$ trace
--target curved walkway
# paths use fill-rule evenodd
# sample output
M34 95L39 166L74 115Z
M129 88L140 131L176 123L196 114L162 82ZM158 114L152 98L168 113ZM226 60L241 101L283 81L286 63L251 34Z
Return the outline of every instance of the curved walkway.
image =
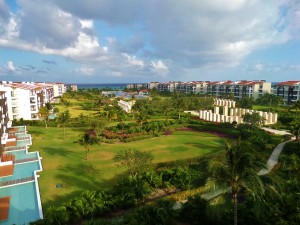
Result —
M282 151L285 144L293 140L294 138L294 136L291 140L283 142L277 145L274 149L267 162L267 168L262 170L258 172L258 175L265 175L269 173L278 162L278 160L279 156ZM219 195L224 193L224 190L215 190L217 191L205 193L201 195L203 199L209 200ZM270 128L262 127L264 130L274 134L281 135L291 135L289 132L285 131L281 131Z
M290 139L289 141L283 142L277 145L274 149L272 153L267 162L267 168L260 171L259 171L258 175L265 175L269 173L278 162L278 160L279 156L282 151L284 146L286 143L291 141Z

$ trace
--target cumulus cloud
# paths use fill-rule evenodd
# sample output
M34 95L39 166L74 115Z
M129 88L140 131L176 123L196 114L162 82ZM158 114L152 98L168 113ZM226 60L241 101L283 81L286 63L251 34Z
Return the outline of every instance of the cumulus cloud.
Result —
M0 36L0 46L13 48L37 52L43 54L48 54L59 55L79 61L99 61L108 59L103 55L106 51L100 45L97 38L93 33L93 23L88 20L82 20L61 9L50 1L41 1L37 0L29 1L21 0L19 1L21 9L19 13L11 15L9 22L5 24L5 33Z
M222 0L200 1L189 0L183 1L163 0L165 1L154 0L150 1L128 0L113 1L109 0L64 1L58 0L31 0L33 1L19 0L20 10L15 14L9 13L9 9L3 0L0 0L0 46L37 52L42 54L57 55L71 59L85 65L78 68L76 72L88 75L95 74L95 70L101 70L105 74L116 74L123 77L125 73L140 76L156 74L165 76L169 75L181 77L184 72L207 68L236 67L248 55L255 50L284 43L295 38L299 38L300 24L300 1L286 0L275 1L271 0ZM106 29L96 31L98 21L111 30L121 28L126 35L121 38L122 34L105 33ZM256 64L256 71L264 71L267 66ZM101 40L106 40L105 47Z
M164 76L167 74L168 74L169 70L168 68L162 61L158 60L157 62L153 61L151 61L151 70L154 72Z
M144 62L143 61L136 58L136 56L131 56L126 53L123 53L123 55L127 60L130 65L143 67L144 66Z
M49 72L49 68L40 67L36 67L32 65L27 65L23 66L17 65L12 61L8 61L2 66L0 66L0 74L3 75L15 75L19 76L31 74L36 74L47 73Z
M93 74L95 70L91 65L83 65L79 68L75 69L75 72L79 74L86 75L88 76L93 75Z
M282 63L275 64L273 63L260 62L256 62L251 64L246 64L241 67L243 68L242 70L244 71L252 74L255 73L263 75L264 74L271 74L276 73L280 74L291 73L295 73L293 72L299 73L300 71L300 64Z
M144 2L139 0L121 0L117 1L105 0L93 0L77 1L69 1L53 0L58 5L64 10L69 12L81 18L102 20L112 25L121 25L133 23L137 19L141 16L141 9L143 8Z
M8 61L5 66L5 68L6 68L8 72L17 72L18 69L15 67L12 61Z

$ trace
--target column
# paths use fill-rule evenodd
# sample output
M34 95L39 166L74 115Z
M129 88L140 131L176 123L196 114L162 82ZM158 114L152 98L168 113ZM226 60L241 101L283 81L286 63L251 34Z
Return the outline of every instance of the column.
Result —
M228 106L224 106L223 109L223 115L227 116L228 114Z
M214 107L214 112L215 114L219 114L219 107L217 106Z
M230 116L232 117L234 115L233 110L235 109L231 108L230 109Z

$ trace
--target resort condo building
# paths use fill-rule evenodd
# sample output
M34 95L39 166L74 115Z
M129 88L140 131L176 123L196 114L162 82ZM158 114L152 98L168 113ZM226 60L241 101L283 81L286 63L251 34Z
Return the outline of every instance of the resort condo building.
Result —
M6 131L9 126L10 128L10 125L8 125L9 121L8 114L7 100L6 96L6 92L2 91L0 91L0 124L0 135L2 139L3 135Z
M176 87L178 83L179 82L160 82L159 84L158 82L157 89L158 91L163 92L174 92L175 89L176 91Z
M197 94L195 93L205 94L206 92L206 82L197 81L194 81L190 82L178 82L175 88L176 92L188 93L192 93Z
M272 94L279 96L281 96L284 102L284 104L292 104L295 102L300 100L300 81L284 81L286 82L282 82L275 84L272 88Z
M225 96L231 94L236 98L240 99L246 96L255 98L256 99L262 95L266 93L271 93L271 83L264 81L246 81L242 80L244 81L226 81L208 82L207 85L207 94L213 95L217 97Z
M9 82L3 81L0 85L0 91L5 92L6 97L7 101L8 114L9 120L17 120L21 119L28 120L34 120L39 119L38 112L40 107L42 107L53 98L54 92L53 85L43 83L23 82Z
M54 96L54 97L58 97L64 95L62 94L66 93L66 85L62 83L48 83L51 84L53 86Z

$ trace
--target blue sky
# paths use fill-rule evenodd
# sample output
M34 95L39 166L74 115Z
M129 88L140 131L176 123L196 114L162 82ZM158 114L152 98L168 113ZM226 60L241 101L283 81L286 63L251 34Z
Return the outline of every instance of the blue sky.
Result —
M243 79L250 80L262 79L272 81L300 80L300 1L290 0L215 0L205 1L187 0L183 1L165 0L71 0L0 0L0 80L23 81L41 81L75 83L117 83L163 81L239 80Z

